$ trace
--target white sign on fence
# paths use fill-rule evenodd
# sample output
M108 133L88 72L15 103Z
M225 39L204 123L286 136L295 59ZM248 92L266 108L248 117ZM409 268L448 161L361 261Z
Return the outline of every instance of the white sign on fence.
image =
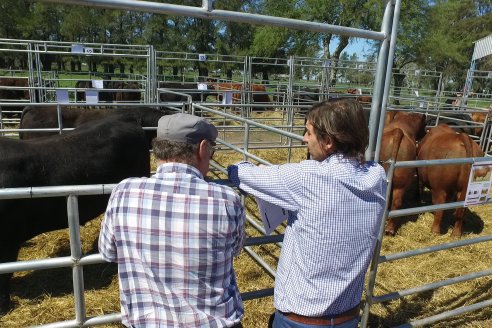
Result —
M96 104L99 102L98 97L98 91L96 90L86 90L86 103Z
M79 44L72 44L71 48L71 52L74 53L84 53L84 46Z
M69 103L69 99L68 90L64 89L57 89L56 92L56 100L58 103L62 103L65 104Z
M99 89L103 89L103 80L92 80L92 87L95 88Z
M473 164L470 171L469 181L465 201L465 206L485 203L488 199L492 198L491 191L492 161L486 161Z
M232 104L233 100L232 102L233 95L232 91L226 91L222 93L224 94L223 95L222 104Z

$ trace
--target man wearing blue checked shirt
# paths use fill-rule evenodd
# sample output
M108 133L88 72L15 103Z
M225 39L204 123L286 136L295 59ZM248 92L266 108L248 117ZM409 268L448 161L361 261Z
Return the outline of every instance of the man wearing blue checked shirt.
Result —
M159 164L156 174L149 178L129 178L119 183L112 192L101 228L99 240L99 250L104 260L118 263L122 320L124 326L152 328L156 327L231 327L240 328L244 310L233 267L233 257L239 254L243 246L245 214L240 198L232 188L205 181L217 136L217 129L203 118L181 113L162 117L158 122L157 137L153 140L152 147Z
M304 142L307 146L311 159L296 163L268 166L257 166L247 162L240 162L228 168L229 179L244 192L288 210L289 215L276 274L274 293L274 305L276 309L271 325L275 328L291 327L295 328L320 327L352 328L358 326L360 302L363 290L365 275L371 259L386 203L386 176L383 168L376 163L363 160L369 137L366 117L360 104L349 98L315 104L307 115Z

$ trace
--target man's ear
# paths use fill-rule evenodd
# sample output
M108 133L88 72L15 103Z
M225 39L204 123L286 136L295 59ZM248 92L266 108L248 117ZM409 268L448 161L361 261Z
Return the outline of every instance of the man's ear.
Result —
M203 160L209 157L210 156L209 153L208 149L207 142L206 140L202 140L199 145L197 153L197 159L199 160Z
M331 138L329 137L326 138L326 139L321 142L322 150L323 148L324 153L328 154L328 155L334 152L334 143L333 143Z

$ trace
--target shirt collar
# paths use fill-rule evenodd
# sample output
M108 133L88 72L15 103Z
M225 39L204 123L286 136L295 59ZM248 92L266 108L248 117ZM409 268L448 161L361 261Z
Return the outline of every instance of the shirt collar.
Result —
M167 173L180 173L194 175L201 179L205 179L204 178L200 171L196 168L190 165L182 163L172 162L174 163L166 163L162 164L157 168L155 176L157 177Z

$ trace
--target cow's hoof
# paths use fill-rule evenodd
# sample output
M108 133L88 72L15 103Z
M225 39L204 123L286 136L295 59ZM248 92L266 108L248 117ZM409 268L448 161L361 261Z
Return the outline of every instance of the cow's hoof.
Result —
M433 234L438 235L442 234L441 233L440 228L432 228L431 230Z
M451 235L452 238L456 239L460 239L462 234L460 233L462 232L455 232L453 231Z
M1 298L0 296L0 316L4 315L10 311L11 307L11 302L9 297L7 296L6 298L2 296Z

